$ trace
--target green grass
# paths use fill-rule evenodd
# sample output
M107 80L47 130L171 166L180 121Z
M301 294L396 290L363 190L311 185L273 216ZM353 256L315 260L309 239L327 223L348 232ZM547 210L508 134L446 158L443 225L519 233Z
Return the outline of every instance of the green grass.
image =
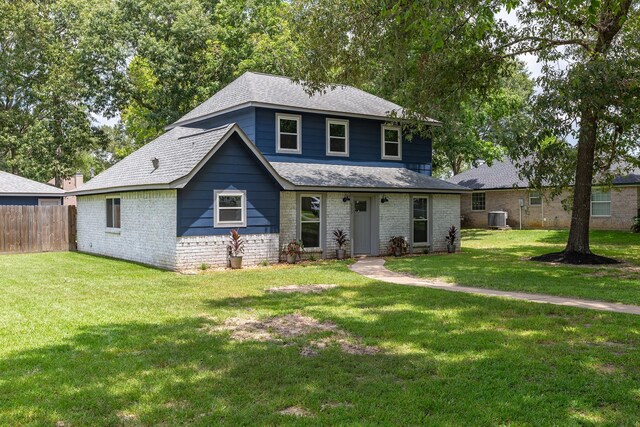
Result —
M389 269L428 278L438 278L456 284L503 290L532 292L640 305L640 235L628 232L604 231L593 231L591 235L592 252L627 262L623 265L596 267L560 266L529 261L528 257L563 250L568 235L567 231L551 230L501 231L479 230L462 230L462 253L454 255L438 255L389 259L386 264Z
M287 268L275 267L184 276L127 263L75 253L0 256L0 425L181 425L297 424L302 425L422 424L453 425L631 425L640 423L640 317L534 304L373 282L348 271L345 263L331 262ZM206 334L199 329L232 316L251 314L263 317L296 312L335 323L367 344L381 347L381 354L365 356L344 354L339 348L330 348L311 358L298 354L305 340L296 339L286 345L266 342L234 342L226 333ZM317 295L264 293L267 287L300 283L336 283L340 287ZM312 417L300 418L278 414L281 409L296 405L312 412ZM432 259L449 262L447 256Z

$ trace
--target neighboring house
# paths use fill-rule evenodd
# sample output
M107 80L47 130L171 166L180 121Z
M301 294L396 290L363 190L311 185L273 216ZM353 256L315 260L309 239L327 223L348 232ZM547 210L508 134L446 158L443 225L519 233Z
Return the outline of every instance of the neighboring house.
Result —
M464 227L488 227L488 213L492 211L506 211L508 215L507 224L514 228L554 228L569 228L571 220L571 212L564 209L561 200L569 198L569 192L565 191L551 200L547 191L540 192L530 189L528 181L520 178L516 167L511 161L495 162L492 166L484 165L471 169L452 177L448 181L468 188L474 191L461 196L461 212ZM633 217L640 214L640 170L637 169L628 175L614 178L612 187L594 186L592 191L590 227L596 229L610 229L629 230Z
M62 189L67 192L74 190L79 187L83 184L83 174L78 172L74 175L70 177L66 178L62 182ZM64 196L64 205L76 205L76 196ZM47 182L51 185L55 185L55 178Z
M389 239L393 236L406 236L415 251L446 249L445 236L450 225L459 226L460 196L467 189L431 177L431 140L414 136L410 143L399 122L390 121L389 114L402 115L402 109L397 105L352 87L338 86L310 97L303 87L284 77L254 73L245 73L195 109L167 128L167 132L86 183L73 193L78 197L78 250L122 258L170 269L182 270L196 268L204 263L213 266L225 266L227 262L227 243L230 230L238 228L246 241L244 256L246 264L279 261L283 245L294 239L302 239L307 252L325 258L335 257L334 229L342 228L349 234L348 254L357 255L386 254Z
M38 182L5 172L0 171L0 205L24 205L39 206L61 205L65 191L50 185Z

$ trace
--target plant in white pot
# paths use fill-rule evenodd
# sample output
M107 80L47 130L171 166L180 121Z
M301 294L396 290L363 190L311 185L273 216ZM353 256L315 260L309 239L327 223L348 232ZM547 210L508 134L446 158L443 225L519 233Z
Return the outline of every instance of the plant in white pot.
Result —
M346 251L344 247L349 240L346 233L341 229L336 229L333 233L335 241L338 247L336 250L336 256L338 260L343 260L346 256Z
M286 256L287 263L291 264L295 264L298 258L299 259L304 251L304 246L302 240L292 240L284 247L283 251Z
M452 225L449 229L448 233L445 239L447 243L447 249L448 253L455 253L456 248L455 244L457 236L457 231L458 231L456 227Z
M407 253L409 248L406 237L401 236L393 236L389 241L389 250L390 254L399 257Z
M238 269L242 268L242 256L244 249L245 242L237 230L231 230L230 235L229 242L227 247L229 252L230 265L232 269Z

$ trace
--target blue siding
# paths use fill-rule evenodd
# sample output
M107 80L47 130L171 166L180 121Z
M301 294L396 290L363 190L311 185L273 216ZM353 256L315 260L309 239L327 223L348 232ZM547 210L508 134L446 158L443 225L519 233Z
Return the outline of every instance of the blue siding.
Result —
M255 108L251 107L250 107L228 113L188 125L184 127L194 127L206 129L211 129L231 123L237 123L243 130L251 140L255 142Z
M224 144L183 189L178 190L177 213L177 236L215 235L227 235L232 228L213 228L213 204L214 190L224 190L228 189L247 190L247 227L240 229L241 234L268 233L279 233L279 205L280 187L240 139L236 134Z
M5 205L24 205L33 206L38 205L38 199L56 199L61 200L61 197L43 197L21 196L4 196L0 195L0 206Z
M403 161L381 160L381 125L383 121L378 120L344 117L311 113L300 113L282 110L255 108L255 141L258 147L268 160L273 161L306 162L325 162L335 164L357 164L373 166L405 167L421 173L431 174L431 155L432 147L430 138L423 138L415 135L410 142L406 140L406 135L403 135L402 157ZM302 115L302 155L292 154L276 154L275 133L275 117L278 112ZM349 120L350 154L348 158L326 155L326 118L341 118Z

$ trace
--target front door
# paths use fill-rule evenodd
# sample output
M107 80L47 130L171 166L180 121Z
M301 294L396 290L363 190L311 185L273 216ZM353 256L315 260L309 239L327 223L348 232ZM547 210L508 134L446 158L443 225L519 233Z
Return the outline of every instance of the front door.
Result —
M371 254L371 198L354 198L354 228L353 233L354 255L367 255Z

